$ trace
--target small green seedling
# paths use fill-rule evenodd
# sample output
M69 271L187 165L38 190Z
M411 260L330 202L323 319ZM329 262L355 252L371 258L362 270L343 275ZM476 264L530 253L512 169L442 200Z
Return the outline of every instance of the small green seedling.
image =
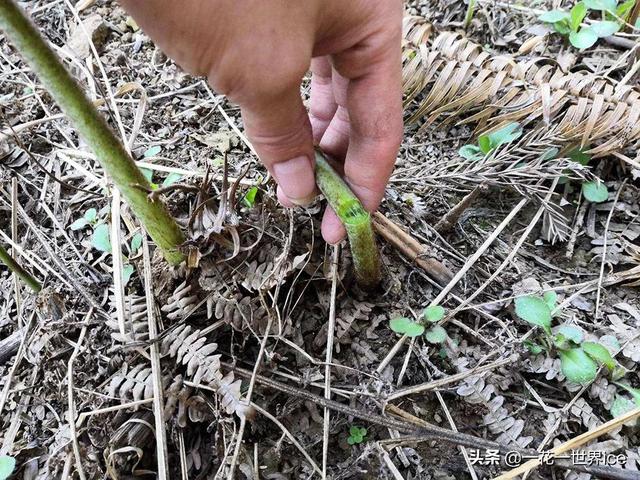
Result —
M15 469L16 464L16 460L12 457L4 455L0 456L0 480L5 480L11 476Z
M69 227L71 230L75 231L80 230L90 225L95 225L97 221L98 213L95 208L91 208L86 211L84 215L73 222Z
M612 35L619 31L622 25L621 17L626 16L633 5L626 2L618 7L616 0L584 0L575 4L570 11L560 10L554 10L546 12L539 16L540 20L553 26L556 32L568 38L571 44L575 47L581 49L591 48L599 39ZM586 18L590 11L602 11L602 21L593 21L589 26L581 27L582 22Z
M396 333L410 337L417 337L423 334L425 330L424 326L408 318L404 317L398 317L390 320L390 328Z
M441 325L434 325L426 332L425 337L428 342L432 344L441 344L445 342L448 336L446 331ZM445 310L442 306L437 305L433 305L426 308L423 313L424 320L429 323L435 324L444 318Z
M367 429L363 427L351 426L349 432L349 437L347 438L347 442L349 445L353 445L362 443L365 439L367 434Z
M242 203L248 208L253 208L256 202L256 198L258 193L258 189L256 186L252 186L243 197L242 199Z
M432 344L439 344L444 343L448 336L445 329L439 325L433 325L427 330L423 323L429 323L434 324L440 321L445 316L445 309L438 305L432 305L425 309L422 316L422 321L415 321L405 317L399 317L395 318L390 321L390 327L394 332L411 337L418 337L424 334L427 341Z
M478 145L467 144L460 148L459 153L462 157L471 160L479 160L483 158L487 155L494 152L499 146L509 143L517 139L522 135L523 131L521 127L518 123L513 122L508 124L500 129L490 133L481 135L478 139Z
M582 384L589 383L596 378L599 364L605 366L610 372L613 378L619 378L620 373L618 365L606 347L599 343L589 341L585 342L582 330L572 325L562 325L557 328L554 336L551 329L553 317L557 310L557 294L551 291L545 293L542 297L531 295L519 297L515 300L515 311L517 316L530 324L541 327L545 334L544 341L545 347L531 342L525 346L534 354L538 354L544 351L556 351L561 361L561 371L569 381Z
M111 253L112 249L110 238L110 229L108 224L103 223L96 225L93 231L91 242L93 247L102 252Z

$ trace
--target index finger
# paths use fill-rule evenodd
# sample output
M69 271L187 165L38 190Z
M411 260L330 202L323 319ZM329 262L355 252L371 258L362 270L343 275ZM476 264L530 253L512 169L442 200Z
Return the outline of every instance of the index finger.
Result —
M379 205L392 172L402 138L403 129L402 116L401 53L400 34L396 45L387 45L379 57L367 62L367 66L360 76L351 78L347 90L347 106L351 125L349 145L345 159L344 168L345 178L368 211L374 211Z

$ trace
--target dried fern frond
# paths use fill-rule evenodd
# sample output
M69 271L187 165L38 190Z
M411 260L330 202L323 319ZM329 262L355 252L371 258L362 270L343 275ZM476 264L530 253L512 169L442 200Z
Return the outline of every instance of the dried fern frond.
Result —
M230 414L243 412L245 407L241 403L241 380L235 380L231 371L225 377L221 371L220 356L213 353L217 350L217 344L209 342L201 330L193 330L189 325L183 325L172 332L163 339L161 348L162 354L175 358L176 362L187 367L186 375L192 379L194 383L201 383L210 386L216 390L221 399L222 405L226 412Z
M118 319L115 313L115 296L111 295L109 300L112 307L113 313L107 321L107 326L112 329L111 337L118 342L126 343L145 342L149 340L146 298L143 296L133 295L129 295L124 298L124 307L125 333L123 336L119 331Z
M607 78L584 72L563 72L555 60L548 58L514 58L510 56L492 56L480 46L456 33L445 32L432 39L432 29L422 17L406 17L404 25L405 45L404 52L403 81L407 104L418 100L418 105L408 122L425 119L422 129L440 119L444 123L477 123L479 131L492 130L510 122L525 124L537 124L541 130L553 126L553 138L548 138L547 147L569 144L592 147L590 153L594 156L604 156L640 140L640 90L631 86L614 84Z

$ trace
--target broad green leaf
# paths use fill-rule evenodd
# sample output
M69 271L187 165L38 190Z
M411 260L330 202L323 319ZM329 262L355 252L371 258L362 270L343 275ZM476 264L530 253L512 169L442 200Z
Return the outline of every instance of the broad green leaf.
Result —
M157 156L161 151L161 146L156 145L151 147L145 151L144 156L146 158Z
M478 146L474 145L465 145L460 148L458 153L464 158L468 160L476 160L480 159L484 156L482 152Z
M571 18L568 12L561 10L552 10L546 12L542 14L538 17L541 21L548 23L554 23Z
M426 332L425 337L429 343L436 344L442 343L446 340L447 336L446 330L442 326L436 325Z
M571 30L575 33L579 28L581 23L585 17L587 13L587 7L584 2L579 2L573 6L570 12L570 20Z
M147 180L148 182L152 183L153 175L154 172L150 169L144 168L140 168L141 171L143 175Z
M85 220L90 223L94 223L97 219L97 210L94 208L90 208L85 212L84 217Z
M442 306L438 305L434 305L428 307L424 310L423 315L426 321L433 323L440 321L444 316L446 310Z
M481 135L478 139L478 143L480 150L483 154L488 154L492 149L491 141L488 135Z
M574 348L572 349L559 351L562 372L567 379L572 382L582 384L591 382L597 377L597 365L593 359L581 348Z
M628 0L617 7L616 12L617 16L626 19L627 14L628 15L635 4L636 0Z
M84 228L90 223L83 217L81 217L74 221L69 227L72 231L76 231Z
M548 291L543 294L543 299L551 311L553 311L556 306L557 300L557 293L554 291Z
M615 398L610 408L610 412L614 418L619 417L636 408L636 404L630 399L628 397L616 394Z
M579 49L586 49L591 47L598 41L598 36L594 30L590 27L586 27L576 32L571 32L569 38L571 44L575 47Z
M612 21L600 21L598 22L594 22L591 27L600 39L602 38L610 36L614 34L620 30L621 26L618 22Z
M591 159L591 155L588 154L579 149L575 149L568 153L568 157L575 162L585 166L589 163Z
M619 351L621 347L620 343L615 336L611 335L605 335L599 338L599 343L607 347L610 352L615 352Z
M582 348L588 355L599 363L605 365L609 370L613 371L617 364L606 347L598 343L594 342L584 342L581 346Z
M608 191L606 186L601 182L585 182L582 186L582 192L584 197L589 201L595 203L601 203L607 201L608 197Z
M616 384L631 393L637 406L640 407L640 389L631 387L628 385L616 382Z
M584 336L582 330L574 326L570 325L563 325L558 328L557 333L561 334L567 339L572 341L577 344L580 344L583 340Z
M15 468L16 462L14 458L3 454L0 458L0 480L4 480L8 478L13 472Z
M500 129L494 132L487 134L490 142L491 149L496 149L501 145L512 141L519 138L523 133L522 129L518 123L513 122L508 124Z
M94 230L92 237L92 243L93 247L100 251L110 253L111 251L110 235L109 226L106 224L98 224Z
M258 192L258 188L256 186L252 186L247 192L244 196L242 200L245 206L249 207L247 208L251 208L255 205L256 197Z
M423 325L419 324L408 318L404 317L398 317L390 320L390 327L394 332L412 337L416 337L423 334L425 329Z
M126 286L135 270L133 265L129 264L125 264L123 267L122 274L122 279L123 285L125 285Z
M162 183L162 186L165 187L175 183L181 179L183 175L176 173L170 173L164 180Z
M583 2L588 9L595 10L603 10L612 12L616 12L617 4L617 0L583 0Z
M551 311L545 301L539 297L531 296L524 296L515 299L515 312L518 317L531 324L540 326L549 334L551 334Z
M132 254L134 254L139 250L142 245L143 238L141 233L136 233L132 238L130 248Z

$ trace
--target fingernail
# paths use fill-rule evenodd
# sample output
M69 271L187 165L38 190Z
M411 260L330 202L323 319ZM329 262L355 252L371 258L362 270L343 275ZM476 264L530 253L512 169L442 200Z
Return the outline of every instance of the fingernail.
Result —
M308 157L304 156L300 156L287 161L275 163L272 169L277 182L288 199L297 205L304 206L309 205L313 200L315 196L315 179L311 163Z

